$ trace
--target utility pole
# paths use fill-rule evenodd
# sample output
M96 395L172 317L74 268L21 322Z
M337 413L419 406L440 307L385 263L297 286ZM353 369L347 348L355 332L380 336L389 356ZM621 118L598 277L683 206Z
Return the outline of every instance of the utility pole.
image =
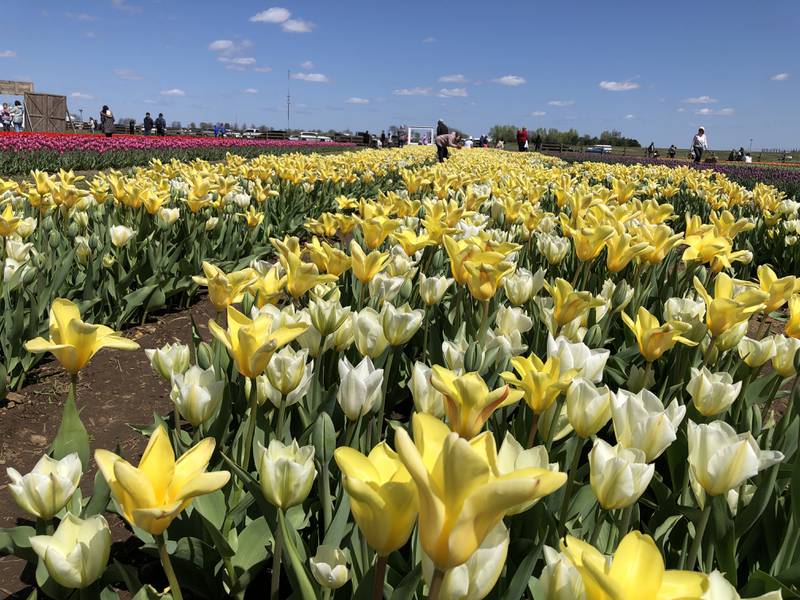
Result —
M752 144L753 138L750 138L749 151L749 153L752 153Z
M289 136L290 124L290 107L291 103L290 92L290 70L287 70L287 132L287 137Z

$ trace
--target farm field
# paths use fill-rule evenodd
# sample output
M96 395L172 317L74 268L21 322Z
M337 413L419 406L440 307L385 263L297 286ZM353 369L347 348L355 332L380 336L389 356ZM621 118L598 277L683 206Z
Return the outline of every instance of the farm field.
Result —
M3 276L0 285L0 461L9 471L0 494L0 589L19 598L278 598L715 599L796 597L800 592L800 504L790 491L798 476L800 428L800 203L793 188L766 170L752 175L664 163L624 164L477 149L456 151L439 165L430 147L322 153L286 146L276 155L248 143L235 148L211 145L183 150L225 152L181 160L158 149L75 150L100 156L85 175L45 167L0 183ZM141 152L134 161L111 168L101 161L106 152Z

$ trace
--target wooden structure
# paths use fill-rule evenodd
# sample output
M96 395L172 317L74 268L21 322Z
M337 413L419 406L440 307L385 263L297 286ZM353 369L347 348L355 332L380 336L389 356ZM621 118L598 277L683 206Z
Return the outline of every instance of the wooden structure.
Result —
M24 93L24 99L26 122L26 130L34 132L65 132L67 127L67 109L66 96L50 94L30 93ZM70 125L74 127L70 120Z
M0 94L5 94L9 95L22 96L29 93L33 93L34 89L32 82L24 82L4 80L0 80Z

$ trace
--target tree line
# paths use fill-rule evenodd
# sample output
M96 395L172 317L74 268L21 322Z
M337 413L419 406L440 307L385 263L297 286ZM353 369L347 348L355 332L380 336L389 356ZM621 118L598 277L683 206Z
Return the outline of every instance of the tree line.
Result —
M553 128L537 128L528 130L529 134L529 139L533 140L539 135L544 143L561 144L575 146L589 146L597 144L606 144L621 147L641 147L640 141L626 137L619 130L602 131L598 137L586 134L581 135L575 128L564 131ZM515 125L495 125L490 129L489 134L494 141L500 139L508 143L515 143L517 130L521 128Z

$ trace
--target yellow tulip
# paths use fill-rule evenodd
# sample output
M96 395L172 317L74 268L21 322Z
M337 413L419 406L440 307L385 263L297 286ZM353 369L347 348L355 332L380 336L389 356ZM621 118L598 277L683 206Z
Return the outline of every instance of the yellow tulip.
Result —
M254 270L249 268L232 272L227 274L218 267L203 260L202 267L206 277L193 276L193 281L199 285L207 286L210 300L219 313L230 305L241 301L245 291L257 278L257 274Z
M419 234L410 229L402 229L404 230L392 232L392 237L398 242L408 256L412 256L418 251L425 247L436 244L427 233Z
M134 467L124 459L109 451L101 449L96 450L95 459L100 470L107 482L124 518L131 524L155 535L160 535L191 502L193 498L213 492L226 485L231 475L226 471L205 472L216 444L214 438L205 438L176 460L168 435L163 426L159 426L153 433L138 466Z
M642 242L634 243L633 238L627 233L619 233L606 240L607 256L607 267L609 271L616 273L622 270L637 256L647 251L648 247L648 243Z
M652 537L633 530L620 541L616 552L610 560L591 545L570 536L561 541L561 550L577 569L583 581L587 600L681 600L700 599L709 586L705 574L688 571L665 570L664 561Z
M500 476L497 465L497 453L494 438L488 431L469 442L450 430L444 423L429 415L415 413L412 418L414 442L402 427L395 434L397 452L416 485L419 496L419 536L422 547L437 569L444 571L464 563L477 549L494 526L510 511L519 506L552 493L566 482L565 474L538 468L522 468Z
M469 277L469 273L466 269L465 262L474 255L480 252L480 248L477 245L465 240L457 240L447 235L443 237L444 246L450 260L451 271L453 278L458 285L465 285ZM503 257L501 254L499 258L495 263L501 261Z
M281 276L278 267L274 266L269 269L265 275L256 277L255 281L247 289L255 296L256 304L260 309L267 304L276 304L286 284L287 279L286 275Z
M261 224L264 219L264 213L256 210L254 206L250 206L246 212L243 215L247 224L249 228L254 228Z
M606 241L614 235L615 231L613 227L606 225L599 225L592 227L586 226L573 229L567 225L563 227L565 232L572 240L574 245L577 258L582 262L587 262L597 257L605 246Z
M350 247L353 273L359 281L363 284L369 283L377 273L383 270L389 257L388 253L382 253L377 251L373 251L366 255L359 244L355 240L351 240Z
M6 205L4 211L0 215L0 237L10 237L15 231L20 220L14 213L10 203Z
M45 172L37 170L31 170L31 176L35 183L37 193L42 196L46 194L50 193L54 182L52 178Z
M286 289L293 298L299 298L306 294L309 290L319 284L333 282L337 281L337 276L329 274L320 275L316 266L312 263L303 262L298 255L291 253L286 254L281 254L280 259L281 264L286 272Z
M411 534L417 515L418 502L416 486L397 455L385 442L381 442L366 456L354 449L345 446L335 449L334 457L343 475L343 485L350 498L350 510L362 534L368 543L378 554L385 556L405 545Z
M759 285L760 289L770 295L765 301L764 313L768 314L776 310L788 302L792 295L797 281L796 276L790 276L778 278L775 272L767 265L760 265L757 270Z
M696 276L693 281L695 290L703 299L706 305L706 324L713 338L717 337L730 329L747 320L754 314L763 309L769 294L758 289L750 288L734 296L734 280L724 273L716 275L713 298L708 292Z
M800 295L796 294L789 299L789 318L786 323L785 328L785 333L787 336L800 339Z
M561 393L568 388L573 378L579 373L579 369L570 369L561 374L560 360L557 356L549 357L545 363L534 353L527 357L517 356L510 360L518 376L509 371L501 373L503 380L519 390L523 395L525 401L534 412L539 414L550 408Z
M317 266L320 271L334 275L338 277L349 269L352 261L350 256L341 250L332 246L326 242L321 243L315 236L310 243L306 243L306 249L309 259Z
M472 296L477 300L482 302L486 302L492 299L495 295L504 278L508 275L513 272L515 267L512 263L503 261L493 264L490 262L480 260L480 257L491 253L480 253L464 263L464 266L469 276L466 282Z
M554 284L544 283L545 287L553 299L554 304L553 311L553 316L557 326L560 327L583 315L588 309L603 305L603 301L596 299L589 291L575 291L570 283L563 279L557 278Z
M623 312L621 314L622 319L636 337L640 353L648 363L658 359L667 351L671 349L679 342L688 346L696 346L697 343L681 336L693 328L690 324L677 321L669 321L661 325L656 317L651 314L646 308L640 306L637 313L635 322L630 316Z
M523 396L522 392L510 389L507 385L490 392L483 378L475 371L458 376L452 371L437 365L432 367L431 378L431 385L444 396L444 406L451 428L461 436L470 440L478 434L487 420L496 409L516 403Z
M390 233L391 233L400 226L400 222L395 220L384 217L372 217L374 218L364 219L360 223L365 243L368 249L373 250L381 246Z
M40 336L25 343L25 348L33 353L51 352L69 374L77 374L89 361L96 352L104 347L122 350L135 350L140 347L137 343L124 337L106 326L87 323L81 320L78 307L69 300L58 298L53 301L50 309L49 324L49 341Z
M255 378L264 372L273 354L276 350L292 341L304 332L309 326L304 323L296 323L286 324L272 331L273 318L266 314L261 314L255 319L250 319L231 306L227 308L227 330L223 329L213 320L209 321L209 327L212 333L227 349L233 359L239 373L246 377Z

